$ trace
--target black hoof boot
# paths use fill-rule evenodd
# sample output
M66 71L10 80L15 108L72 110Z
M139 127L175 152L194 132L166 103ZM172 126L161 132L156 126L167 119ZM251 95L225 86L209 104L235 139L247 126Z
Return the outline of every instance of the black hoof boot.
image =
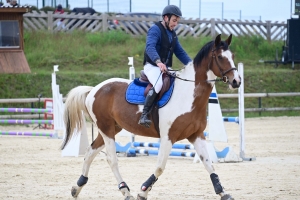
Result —
M223 192L223 188L219 180L219 178L217 174L213 173L210 175L211 180L213 184L214 188L216 194L221 194L219 193Z

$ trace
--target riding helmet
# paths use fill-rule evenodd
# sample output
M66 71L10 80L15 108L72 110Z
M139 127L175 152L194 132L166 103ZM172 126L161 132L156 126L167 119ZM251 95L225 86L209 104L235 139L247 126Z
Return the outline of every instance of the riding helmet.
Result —
M169 14L176 15L178 17L182 17L182 13L179 7L178 7L174 5L169 5L165 7L162 13L162 16Z

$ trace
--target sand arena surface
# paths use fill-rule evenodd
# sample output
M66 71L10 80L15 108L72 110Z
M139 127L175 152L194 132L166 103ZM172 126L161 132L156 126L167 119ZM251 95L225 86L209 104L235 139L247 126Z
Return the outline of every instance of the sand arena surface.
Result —
M245 123L246 133L246 157L256 157L257 161L234 163L216 163L214 166L222 184L229 193L237 200L246 199L270 200L277 199L300 199L299 183L300 179L300 117L279 117L277 118L264 118L246 119ZM83 157L62 157L59 148L61 139L50 139L43 137L30 137L0 136L0 199L21 199L25 200L42 199L73 199L70 193L71 186L75 185L81 173L83 161ZM202 164L194 164L192 158L172 158L168 160L166 168L162 176L158 179L148 197L149 200L159 200L163 199L174 200L182 199L187 200L213 200L220 199L214 192L209 175ZM100 153L95 159L91 166L89 174L89 180L77 199L84 200L98 199L113 200L124 199L118 190L117 183L105 158L104 153ZM120 170L124 179L129 186L133 195L136 196L142 183L153 173L156 165L156 156L141 156L136 158L118 157ZM238 125L234 123L225 123L229 141L235 152L239 153L239 134ZM7 130L32 131L34 126L27 127L23 126L0 126L0 130ZM136 137L136 141L157 141L156 139ZM91 142L91 125L88 123L88 132L89 142ZM129 140L125 137L116 138L124 144ZM225 144L215 144L220 150Z

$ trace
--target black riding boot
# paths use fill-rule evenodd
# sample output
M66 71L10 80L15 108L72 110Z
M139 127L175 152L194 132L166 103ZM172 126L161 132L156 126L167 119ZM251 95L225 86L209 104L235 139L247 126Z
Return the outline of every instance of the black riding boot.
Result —
M147 128L149 128L152 122L149 118L148 120L148 116L147 116L157 96L157 94L154 89L155 88L151 88L148 93L145 100L144 107L142 114L138 123L139 124L145 126Z

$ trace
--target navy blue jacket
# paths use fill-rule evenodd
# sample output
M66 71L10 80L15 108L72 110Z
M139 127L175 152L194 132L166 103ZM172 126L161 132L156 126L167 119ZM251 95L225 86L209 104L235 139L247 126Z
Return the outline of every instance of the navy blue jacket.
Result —
M152 61L154 63L160 58L159 54L162 42L162 36L160 28L156 25L153 25L148 31L147 35L145 52ZM187 65L191 60L191 59L184 50L179 42L177 36L176 38L174 50L174 53L179 60L185 65ZM169 41L172 42L172 31L170 31L166 29L167 34L169 38Z

